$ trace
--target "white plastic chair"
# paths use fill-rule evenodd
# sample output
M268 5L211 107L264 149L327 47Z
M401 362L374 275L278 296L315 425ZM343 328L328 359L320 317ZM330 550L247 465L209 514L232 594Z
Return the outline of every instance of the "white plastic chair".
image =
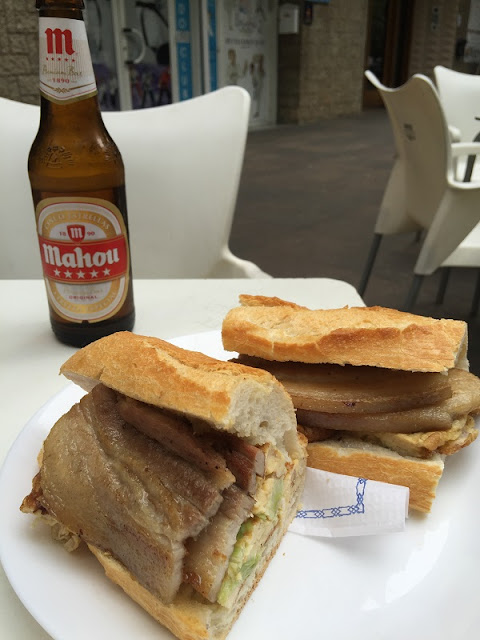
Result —
M408 215L407 208L405 182L405 155L398 152L400 143L397 139L397 131L393 128L396 152L393 165L382 199L375 223L372 243L358 288L359 295L363 296L367 287L382 238L386 235L392 235L409 232L421 232L423 228L412 217ZM364 74L378 90L381 85L373 73L368 70Z
M167 106L124 112L104 112L103 117L107 128L120 148L125 164L127 197L134 277L141 278L265 278L270 276L253 263L234 256L228 246L242 168L248 127L250 100L248 92L239 87L227 87L200 97ZM0 247L0 278L36 278L42 275L35 230L33 206L27 171L27 156L39 124L39 108L0 98L0 137L2 145L0 156L0 185L4 209Z
M434 77L448 125L454 142L478 142L480 138L480 76L458 72L440 65L434 67ZM458 178L469 182L472 176L477 180L480 176L480 167L478 166L474 169L475 156L457 158L456 174Z
M405 230L425 230L426 234L414 268L414 279L404 307L408 310L413 307L424 276L431 274L448 261L448 266L480 266L480 251L474 256L470 254L471 265L463 264L465 252L461 246L480 220L480 182L462 182L454 179L453 156L479 153L478 145L465 143L451 144L449 130L437 92L432 82L425 76L417 74L399 88L391 89L383 86L372 73L367 71L366 76L379 90L389 115L394 135L398 157L392 172L395 176L395 189L401 196L399 203L390 219L386 210L380 211L379 218L384 227L376 226L371 250L361 283L365 289L378 248L379 240L384 233L399 233ZM393 190L391 177L386 190ZM478 283L474 301L478 302Z
M461 142L480 141L480 76L456 71L438 64L434 69L435 81L449 128L456 140ZM442 282L439 294L438 301L442 300L450 272L452 267L459 266L474 267L479 265L480 261L478 255L480 251L480 225L477 225L457 249L443 264ZM457 158L456 174L465 181L480 179L480 164L475 162L476 155ZM474 310L478 306L480 293L480 272L479 283L473 305Z

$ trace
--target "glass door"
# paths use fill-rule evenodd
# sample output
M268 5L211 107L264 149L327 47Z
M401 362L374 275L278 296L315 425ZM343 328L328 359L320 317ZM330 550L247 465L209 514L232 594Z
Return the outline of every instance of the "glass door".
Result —
M148 108L191 98L230 84L237 84L247 89L252 97L251 126L273 125L276 121L277 63L277 0L86 0L86 22L102 110L122 110Z
M382 83L389 87L398 87L408 79L408 67L414 4L413 0L370 0L367 34L365 68L373 72ZM383 102L377 89L364 77L363 94L363 108L383 107Z
M85 21L96 80L100 105L102 110L118 110L123 108L119 91L119 82L115 41L113 36L114 28L114 19L112 13L112 2L108 0L85 0Z
M131 91L132 109L164 105L172 103L172 92L170 66L169 0L125 0L126 31L123 31L131 41L132 46L137 48L132 50L129 58L126 62L128 69Z
M101 106L102 110L129 110L172 103L172 84L170 66L170 29L169 22L170 0L85 0L86 6L85 18Z

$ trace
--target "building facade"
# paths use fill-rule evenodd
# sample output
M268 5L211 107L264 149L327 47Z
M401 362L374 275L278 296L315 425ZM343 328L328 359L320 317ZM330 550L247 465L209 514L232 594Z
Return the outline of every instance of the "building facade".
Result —
M102 93L106 108L134 108L183 99L229 84L244 85L253 97L251 126L267 126L279 123L305 123L359 112L378 103L364 79L364 69L371 68L389 86L398 86L414 73L431 74L437 64L476 74L478 65L474 55L468 55L469 21L475 20L476 0L323 0L319 2L264 0L156 0L139 3L134 0L113 0L106 2L113 17L109 24L112 53L110 63L106 56L108 47L100 44L106 21L100 21L103 0L87 0L87 27L93 55L98 51L99 83L103 82L101 72L111 76ZM0 0L0 96L31 103L38 103L37 13L34 0ZM124 31L130 8L138 29L131 28L129 36L143 28L143 59L135 63L135 42L120 39L117 32ZM293 20L279 21L287 8L293 15ZM122 82L124 86L124 102L120 105ZM118 69L125 70L124 80ZM145 8L153 12L146 17Z

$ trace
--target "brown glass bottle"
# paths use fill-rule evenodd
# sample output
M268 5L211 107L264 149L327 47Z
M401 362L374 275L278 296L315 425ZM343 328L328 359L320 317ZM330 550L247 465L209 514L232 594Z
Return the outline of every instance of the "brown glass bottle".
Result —
M39 41L41 110L40 127L29 154L28 169L35 209L36 223L53 332L60 341L76 346L82 346L116 331L132 329L135 317L128 233L124 167L120 152L105 127L101 115L83 18L84 0L36 0L40 18Z

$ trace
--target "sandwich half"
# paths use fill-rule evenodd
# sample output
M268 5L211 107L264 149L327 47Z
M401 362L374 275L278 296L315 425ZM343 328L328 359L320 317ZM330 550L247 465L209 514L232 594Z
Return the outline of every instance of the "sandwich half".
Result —
M151 615L182 640L221 639L226 636L267 567L296 512L303 487L306 462L305 439L297 433L294 407L282 385L268 372L216 360L199 353L183 350L163 341L123 332L106 337L78 351L61 368L62 373L89 392L52 427L39 456L40 469L34 479L31 493L23 501L21 510L42 517L69 552L85 542L110 578Z
M308 465L316 468L410 487L410 507L415 510L429 512L443 471L445 457L472 443L478 435L474 417L480 410L480 380L468 371L467 348L467 326L465 322L447 319L439 320L379 307L367 307L311 310L277 298L243 295L240 299L241 305L228 313L223 322L222 335L224 349L240 354L234 361L271 372L285 387L291 396L295 407L299 429L308 439Z

